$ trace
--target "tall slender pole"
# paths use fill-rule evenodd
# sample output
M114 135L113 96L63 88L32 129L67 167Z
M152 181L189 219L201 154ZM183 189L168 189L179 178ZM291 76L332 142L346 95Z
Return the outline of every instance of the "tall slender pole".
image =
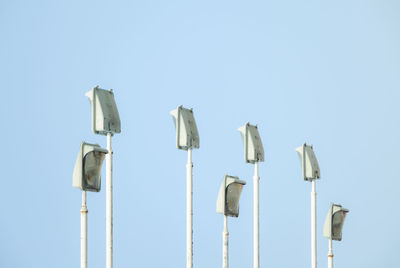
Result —
M254 254L254 268L259 268L259 263L260 259L259 254L259 180L260 178L258 174L258 162L255 162L254 166L255 168L254 175L253 180L254 178L254 184L253 182L254 187L253 191L254 191L253 203L254 217L253 222L254 236L253 240Z
M113 187L112 180L113 180L112 173L112 156L113 154L111 144L111 139L112 133L108 132L107 135L107 148L108 152L106 155L106 268L113 268L113 199L112 192Z
M328 259L328 268L333 268L333 256L332 243L332 239L329 239L329 244Z
M228 268L229 266L229 255L228 251L229 241L229 236L227 220L227 216L225 214L224 217L224 221L223 238L223 268Z
M188 150L188 159L186 167L187 171L186 175L187 179L186 190L186 212L187 210L186 219L186 245L187 249L186 256L187 260L186 265L187 268L193 268L193 171L192 154L192 150L190 147Z
M81 264L80 268L86 268L87 266L87 218L88 210L86 204L86 191L82 191L82 204L80 212L81 214Z
M317 250L316 243L317 245L316 236L316 182L314 178L312 181L311 202L311 266L312 268L316 268L317 266Z

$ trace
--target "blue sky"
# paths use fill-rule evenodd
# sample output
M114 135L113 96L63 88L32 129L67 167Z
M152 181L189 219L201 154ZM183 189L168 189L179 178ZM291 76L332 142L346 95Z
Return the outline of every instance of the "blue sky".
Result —
M114 160L114 229L115 267L185 267L185 174L186 152L175 149L175 131L169 112L180 104L193 108L200 134L200 149L193 151L194 173L194 267L221 267L223 217L215 212L215 204L220 183L225 172L247 181L241 200L239 218L229 219L231 268L252 267L252 186L253 166L244 163L242 142L237 128L247 122L258 124L267 160L260 164L260 247L262 267L310 267L310 183L302 181L300 165L294 149L305 142L313 144L321 169L321 180L317 182L318 265L327 266L328 240L322 237L322 227L331 201L350 209L343 231L343 242L334 242L335 266L340 267L398 267L398 246L400 239L398 206L400 199L399 167L400 27L398 1L349 1L1 1L0 6L0 63L3 123L1 164L2 168L0 239L0 267L78 267L80 256L80 191L72 187L72 173L81 140L106 146L106 138L91 133L89 100L83 95L97 84L106 89L113 88L122 123L122 132L113 138ZM105 180L103 175L102 192L88 194L89 224L89 267L105 267Z

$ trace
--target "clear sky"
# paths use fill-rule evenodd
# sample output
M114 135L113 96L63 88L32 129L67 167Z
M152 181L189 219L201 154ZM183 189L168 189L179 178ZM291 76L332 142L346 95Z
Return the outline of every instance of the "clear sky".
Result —
M400 2L383 0L295 1L4 1L0 2L0 41L1 112L3 116L1 166L0 267L80 267L80 191L72 186L72 174L81 140L106 146L106 138L91 132L91 114L89 102L84 94L97 84L106 89L113 88L122 123L122 133L113 137L114 161L114 231L115 267L185 267L185 176L186 152L175 149L175 130L169 111L182 104L186 107L193 107L200 135L200 149L193 151L194 173L194 268L221 267L223 216L214 212L218 189L224 174L236 175L247 182L240 203L240 218L229 218L231 268L252 267L252 187L253 165L244 163L242 142L237 128L246 123L258 124L265 151L265 162L260 164L260 237L261 267L310 267L310 184L301 179L301 169L295 148L305 142L313 144L321 169L321 179L317 183L318 267L327 267L328 240L322 237L322 228L330 202L339 203L350 210L343 229L343 241L333 243L335 267L398 268L400 187L399 178L400 122L399 118L400 82ZM89 267L105 267L105 181L103 176L101 193L88 193L89 225Z

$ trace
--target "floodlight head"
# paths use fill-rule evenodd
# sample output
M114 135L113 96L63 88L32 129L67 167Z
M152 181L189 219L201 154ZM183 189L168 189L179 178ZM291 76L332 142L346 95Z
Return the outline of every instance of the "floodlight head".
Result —
M250 123L246 123L246 124L238 129L238 130L241 134L244 146L244 156L245 162L249 163L262 162L264 161L264 151L261 139L259 134L257 125L251 125Z
M225 175L222 182L219 192L217 200L216 211L227 216L238 217L239 213L239 201L240 197L243 187L247 182L241 180L237 177Z
M89 99L91 104L92 116L92 130L95 134L106 135L109 133L113 134L121 132L121 126L119 114L117 108L114 97L113 90L108 90L100 89L98 85L85 94Z
M342 239L342 230L345 218L349 210L344 208L343 209L341 205L331 203L329 211L325 221L323 233L323 236L333 240L341 241Z
M77 158L73 174L73 187L80 188L81 190L99 192L101 188L101 169L104 158L108 151L102 148L97 144L90 144L83 141L80 146L80 150Z
M315 155L313 149L313 147L304 143L303 145L297 148L296 149L302 165L302 169L303 179L307 181L311 181L315 179L319 179L320 177L320 171L318 163Z
M182 105L169 113L173 116L173 120L176 128L176 148L186 150L190 148L199 148L199 135L192 109L186 109Z

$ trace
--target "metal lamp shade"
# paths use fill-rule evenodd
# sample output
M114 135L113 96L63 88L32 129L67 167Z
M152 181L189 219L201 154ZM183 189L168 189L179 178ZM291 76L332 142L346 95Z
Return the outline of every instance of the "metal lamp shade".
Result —
M81 190L99 192L101 188L101 170L105 155L109 152L102 148L97 144L91 144L83 142L81 144L79 153L76 162L73 174L73 187L80 188Z
M216 211L227 216L235 217L239 217L239 202L243 187L247 183L241 180L237 177L229 176L230 175L225 175L222 182L219 192L217 200L217 206Z
M190 148L199 148L199 135L196 123L194 117L193 110L185 108L182 105L169 113L172 115L176 130L176 148L186 150Z
M296 153L297 151L302 167L303 180L311 181L314 179L319 179L320 177L320 170L319 165L314 152L313 147L308 145L306 143L301 146L297 148L296 149Z

